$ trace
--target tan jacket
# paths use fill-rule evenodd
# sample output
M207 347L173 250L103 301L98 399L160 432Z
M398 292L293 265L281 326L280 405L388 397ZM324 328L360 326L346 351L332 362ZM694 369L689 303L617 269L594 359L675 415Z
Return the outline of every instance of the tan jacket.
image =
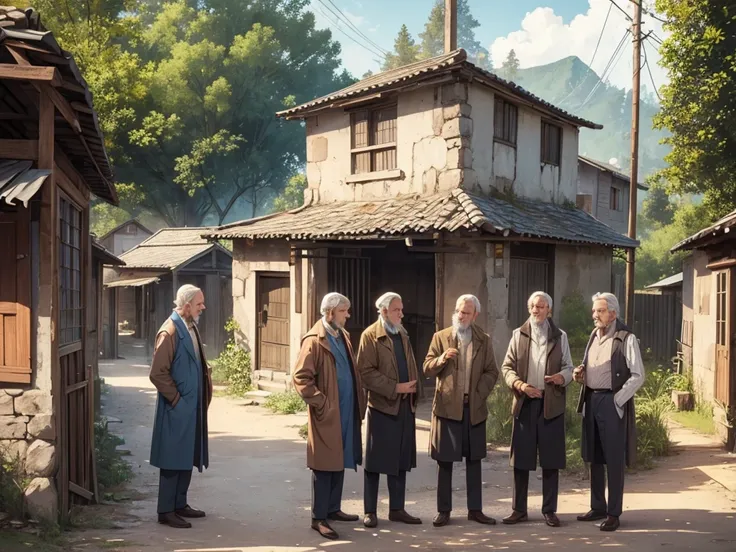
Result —
M437 383L433 405L433 415L458 421L462 421L464 402L464 390L460 385L458 370L458 356L440 365L439 359L448 348L458 348L458 340L453 334L453 328L450 327L434 334L429 350L423 365L423 370L426 377L437 377ZM499 374L490 336L473 323L472 328L472 338L473 354L469 398L470 415L472 426L481 423L487 418L488 412L486 401L497 381Z
M397 415L400 407L401 397L396 392L396 385L399 379L398 368L391 337L387 334L383 323L380 319L368 328L362 334L358 352L357 361L358 369L361 375L363 387L367 390L368 406L390 415ZM410 381L418 380L418 371L414 354L407 333L402 330L401 335L406 358ZM411 403L412 412L416 412L416 393L413 393Z
M336 362L330 348L325 327L320 319L302 339L301 350L294 370L293 381L296 391L304 400L308 406L307 466L311 469L321 471L343 471L344 465ZM360 374L355 368L354 355L348 332L342 331L353 368L356 386L356 399L359 411L358 428L366 412L366 401L361 382Z
M181 396L171 375L171 367L176 353L177 331L174 322L169 318L158 331L149 377L156 388L174 408L178 402ZM197 334L201 361L204 370L206 374L207 387L206 394L208 407L211 402L213 395L213 385L211 375L211 369L207 364L199 332L195 325L195 330Z

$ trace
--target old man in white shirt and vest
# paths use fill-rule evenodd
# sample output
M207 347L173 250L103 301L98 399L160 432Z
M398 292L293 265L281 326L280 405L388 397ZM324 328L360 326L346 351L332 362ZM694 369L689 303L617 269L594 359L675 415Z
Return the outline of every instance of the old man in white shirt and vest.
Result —
M582 449L583 459L591 464L591 511L578 517L579 521L604 520L600 527L601 531L615 531L619 526L619 518L622 512L625 468L635 463L636 445L636 434L634 404L634 395L644 382L644 369L638 341L632 331L618 319L620 310L617 298L611 293L600 293L593 296L592 314L595 326L587 347L582 365L575 369L574 378L583 385L577 411L583 414ZM608 486L608 498L606 502L604 468L607 472Z
M515 524L529 520L527 507L529 472L536 470L538 454L542 473L543 498L542 513L548 526L559 527L560 521L556 514L559 488L559 470L566 468L565 428L566 386L573 380L573 367L567 335L555 325L551 318L552 298L544 291L537 291L530 296L527 303L530 317L520 328L514 330L502 368L503 379L514 394L512 409L513 423L511 451L511 464L514 470L512 513L502 520L506 524Z

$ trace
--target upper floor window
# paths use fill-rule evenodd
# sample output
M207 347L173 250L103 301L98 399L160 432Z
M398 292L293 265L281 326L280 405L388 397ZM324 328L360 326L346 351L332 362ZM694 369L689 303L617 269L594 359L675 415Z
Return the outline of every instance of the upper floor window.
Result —
M622 189L615 187L610 187L610 210L615 211L623 211L623 197Z
M518 111L516 106L497 96L495 100L494 121L494 140L516 146L517 143L517 127Z
M558 126L542 120L541 135L541 161L540 162L560 166L561 151L562 129Z
M397 132L397 110L396 105L379 107L369 110L351 113L351 160L352 174L359 174L397 169L397 154L396 150Z
M81 274L82 222L81 212L70 202L64 198L60 198L59 203L60 234L59 245L59 298L60 302L59 319L59 344L62 346L82 340L82 314L83 310Z

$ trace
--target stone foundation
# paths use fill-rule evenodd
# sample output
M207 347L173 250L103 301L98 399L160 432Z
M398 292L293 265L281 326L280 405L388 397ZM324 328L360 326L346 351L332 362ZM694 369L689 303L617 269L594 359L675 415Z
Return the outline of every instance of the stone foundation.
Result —
M19 458L31 482L25 491L26 505L29 513L32 517L39 518L55 519L58 511L58 499L54 482L57 466L55 417L53 413L52 398L48 392L39 390L0 389L0 454L7 459Z

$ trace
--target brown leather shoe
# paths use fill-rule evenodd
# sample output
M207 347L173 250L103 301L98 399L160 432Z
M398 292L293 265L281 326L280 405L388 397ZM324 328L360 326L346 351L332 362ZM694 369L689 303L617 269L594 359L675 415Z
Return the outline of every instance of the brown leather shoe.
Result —
M348 522L354 522L359 520L359 515L350 515L343 512L340 509L339 511L328 514L328 519L333 521Z
M410 515L403 509L399 510L390 510L389 515L389 520L393 522L398 522L407 524L416 525L422 524L421 519Z
M185 508L174 511L177 515L183 518L204 518L206 515L204 511L199 510L192 508L188 505Z
M441 527L447 525L450 520L450 512L440 512L433 518L433 526L437 527Z
M577 521L589 522L601 520L606 518L607 514L603 512L599 512L594 510L590 510L587 514L577 516Z
M600 530L608 532L616 531L620 525L619 518L614 516L608 515L606 519L600 526Z
M495 525L496 521L494 518L487 516L481 511L468 511L468 520L477 522L478 523L488 525Z
M517 512L519 511L514 511L508 516L502 519L503 524L513 525L522 522L528 521L528 517L527 513Z
M368 528L373 528L377 527L378 523L377 516L375 513L367 513L364 515L363 522L364 526Z
M167 525L173 528L191 528L192 524L183 519L173 512L161 514L158 515L158 522L161 524Z
M543 515L545 519L546 524L551 527L560 527L560 521L557 515L553 512L554 513L543 513Z
M318 532L321 536L330 540L337 540L339 537L338 533L333 529L330 526L325 520L312 520L311 528Z

